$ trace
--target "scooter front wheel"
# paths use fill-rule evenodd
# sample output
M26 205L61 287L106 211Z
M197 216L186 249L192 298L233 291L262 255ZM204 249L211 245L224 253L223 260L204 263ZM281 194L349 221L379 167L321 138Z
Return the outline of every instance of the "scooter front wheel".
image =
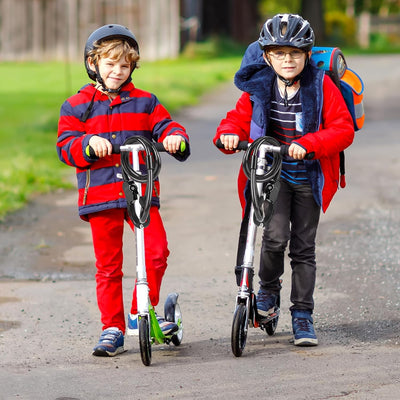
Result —
M145 317L142 317L137 321L139 322L138 326L139 330L139 341L141 357L142 361L145 366L149 366L151 363L151 352L150 333L149 319Z
M233 319L231 335L231 345L233 354L237 357L241 356L245 346L247 337L248 329L247 310L245 304L239 303L236 308Z

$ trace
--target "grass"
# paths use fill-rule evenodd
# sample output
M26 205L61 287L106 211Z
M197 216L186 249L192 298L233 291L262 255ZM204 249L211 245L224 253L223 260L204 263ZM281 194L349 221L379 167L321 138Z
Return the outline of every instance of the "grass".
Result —
M22 208L35 195L73 186L70 178L73 170L59 161L56 152L57 126L60 106L66 98L75 93L80 87L89 81L82 63L68 64L50 62L48 63L0 63L0 73L3 78L0 110L0 221L9 213ZM223 82L231 80L240 63L240 53L218 53L218 49L208 45L194 54L190 48L179 60L174 60L150 63L142 62L140 68L134 72L133 81L137 87L153 92L172 114L184 106L196 104L202 94Z
M64 165L58 159L55 148L59 110L64 100L89 81L82 63L4 63L0 64L0 73L3 78L0 105L0 220L8 213L21 209L35 195L73 186L70 178L73 173L72 168ZM244 48L235 46L230 41L212 40L204 43L188 46L180 59L150 63L142 62L140 68L134 72L133 79L137 87L154 93L171 113L185 106L197 104L201 95L223 82L232 80L234 72L238 69ZM391 46L378 46L377 52L387 52L393 50ZM348 53L362 53L353 49L348 49Z

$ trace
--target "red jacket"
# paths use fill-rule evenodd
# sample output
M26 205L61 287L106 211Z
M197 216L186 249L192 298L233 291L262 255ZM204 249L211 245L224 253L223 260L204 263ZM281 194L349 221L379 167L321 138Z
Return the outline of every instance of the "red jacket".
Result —
M341 94L338 89L329 77L324 75L324 72L309 64L305 69L301 79L300 96L303 110L304 134L301 138L295 141L309 153L315 152L314 160L304 161L316 201L325 213L339 185L339 153L352 143L354 136L354 128L352 119ZM226 118L221 121L214 139L214 143L223 134L237 134L241 140L252 141L266 133L269 122L269 114L272 86L276 76L273 71L256 52L260 51L257 44L248 48L255 53L246 58L246 53L241 68L235 76L235 84L244 92L236 104L236 108L228 112ZM242 171L239 175L239 194L243 207L244 203L243 191L247 181Z
M75 95L66 100L61 108L58 129L57 150L60 160L68 165L76 167L78 190L79 194L78 198L79 214L82 219L87 219L86 214L113 208L126 208L125 196L122 187L120 154L115 154L96 160L89 157L86 152L89 140L93 134L106 138L112 143L122 145L126 139L132 136L144 136L150 140L161 142L167 135L181 135L186 140L188 148L189 140L185 130L181 125L171 119L170 115L153 94L135 88L134 84L130 83L123 87L119 95L112 102L105 93L99 91L91 84L85 86ZM153 194L152 204L159 207L159 183L157 180ZM85 123L81 120L93 98L93 106ZM183 157L173 155L182 162L190 153L187 149Z

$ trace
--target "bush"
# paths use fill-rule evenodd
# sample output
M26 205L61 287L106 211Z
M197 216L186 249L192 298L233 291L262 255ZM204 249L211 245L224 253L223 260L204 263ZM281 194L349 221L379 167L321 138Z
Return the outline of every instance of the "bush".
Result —
M356 44L356 22L353 18L348 16L344 13L339 11L332 11L325 14L326 35L326 39L327 45L340 47L353 46Z

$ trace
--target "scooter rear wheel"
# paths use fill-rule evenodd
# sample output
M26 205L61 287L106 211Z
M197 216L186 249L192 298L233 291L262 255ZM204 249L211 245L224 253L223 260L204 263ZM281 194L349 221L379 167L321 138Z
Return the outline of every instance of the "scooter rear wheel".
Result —
M275 333L278 323L279 316L276 316L275 318L270 321L265 325L265 329L267 333L269 336L273 336Z
M234 315L233 319L231 335L231 345L233 354L237 357L239 357L242 355L246 342L248 330L247 310L245 304L241 303L242 304L237 305Z
M151 363L151 352L150 333L149 320L145 317L141 317L138 322L139 322L138 326L139 330L139 341L141 357L142 361L145 366L149 366Z
M275 308L276 317L269 322L265 325L265 329L267 333L269 336L273 336L275 334L278 323L280 311L280 295L278 295Z
M172 343L176 346L178 346L181 344L183 336L183 328L182 315L180 307L178 301L178 293L170 293L167 298L164 307L164 312L166 321L173 322L178 325L179 329L171 338Z

